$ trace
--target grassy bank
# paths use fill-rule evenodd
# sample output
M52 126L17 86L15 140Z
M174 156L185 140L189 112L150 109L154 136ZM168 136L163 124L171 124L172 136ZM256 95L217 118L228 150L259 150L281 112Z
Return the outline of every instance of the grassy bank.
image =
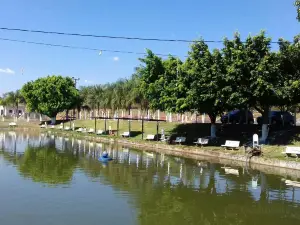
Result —
M219 147L226 139L241 140L243 144L242 132L247 132L250 136L254 133L259 131L259 127L256 125L234 125L226 127L224 132L219 135L221 137L219 143L215 146L208 146L200 148L191 143L197 138L210 135L210 124L187 124L175 123L159 122L159 134L163 128L166 134L175 136L178 135L186 135L189 142L188 145L176 146L176 148L179 148L187 152L192 151L202 151L221 152L236 155L245 155L244 151L242 147L238 150L225 150ZM263 146L263 158L268 159L277 159L285 161L296 161L296 158L286 158L282 152L285 148L285 144L278 145L274 144L275 145L267 145ZM142 121L131 121L131 129L133 136L127 140L137 143L147 143L142 138ZM120 134L129 130L129 122L120 120L119 125L119 136L101 135L101 137L106 138L121 139ZM85 134L69 131L62 131L58 129L51 130L61 134L82 138L84 137L95 138L96 134ZM157 122L144 122L144 139L147 134L156 134L157 126ZM95 120L76 120L74 121L76 129L77 127L95 128ZM39 128L39 121L34 122L18 121L18 127L15 129L28 128ZM299 135L298 133L293 133L288 136L292 137L288 144L293 145L300 146ZM108 131L109 125L113 131L117 131L117 121L108 119L106 127ZM104 130L105 126L104 120L97 120L96 125L96 129L100 129ZM8 128L9 121L4 122L0 121L0 128ZM161 142L150 142L152 145L157 144L163 147L164 145L171 146ZM71 126L70 122L65 122L64 126ZM277 137L281 141L285 137ZM217 125L218 129L220 129L220 124ZM58 128L59 124L55 126Z

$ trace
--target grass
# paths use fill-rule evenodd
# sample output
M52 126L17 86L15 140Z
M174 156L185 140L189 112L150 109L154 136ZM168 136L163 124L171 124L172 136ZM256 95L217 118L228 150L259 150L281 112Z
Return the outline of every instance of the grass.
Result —
M39 121L32 121L28 122L24 120L19 120L16 122L18 126L17 128L39 128ZM4 120L3 122L1 118L0 124L0 128L9 128L9 124L10 122L14 122L14 120L12 119L5 119L5 122Z
M141 141L142 137L142 122L140 121L131 121L130 124L132 134L131 138L136 140L140 139ZM157 123L152 121L148 122L144 121L144 138L148 135L146 134L151 134L155 135L157 132ZM166 134L170 134L178 124L176 123L159 122L159 128L158 133L161 133L161 129L165 129L164 130ZM95 120L76 120L74 121L76 129L77 128L82 127L91 128L95 129ZM129 131L129 122L126 120L120 120L119 123L119 135L120 135L124 132ZM117 121L115 120L107 120L106 125L106 129L108 130L110 126L112 130L116 133L117 129ZM99 130L104 130L105 128L105 124L104 120L97 120L96 125L96 129ZM67 122L63 125L72 127L70 123L71 122ZM59 126L58 124L57 127Z

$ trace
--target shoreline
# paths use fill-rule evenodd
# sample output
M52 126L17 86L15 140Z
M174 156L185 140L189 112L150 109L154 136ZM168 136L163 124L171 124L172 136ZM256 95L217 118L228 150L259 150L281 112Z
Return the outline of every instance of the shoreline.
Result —
M142 141L132 140L116 137L113 138L108 136L97 136L86 134L76 133L72 131L50 130L46 130L38 128L18 128L12 130L15 131L25 131L32 130L54 134L58 134L64 136L79 138L92 141L110 143L116 143L125 146L136 148L139 150L147 150L160 153L198 160L203 160L210 161L222 164L226 164L243 167L247 166L252 169L256 169L262 171L268 171L268 173L273 173L270 171L277 171L276 173L284 176L288 175L289 176L300 178L300 162L275 159L271 159L255 156L249 159L246 154L242 154L233 150L226 150L229 152L225 152L222 150L213 150L213 145L210 150L209 147L196 147L190 146L170 145L159 143L159 144L154 141ZM0 129L4 131L12 131L11 129Z

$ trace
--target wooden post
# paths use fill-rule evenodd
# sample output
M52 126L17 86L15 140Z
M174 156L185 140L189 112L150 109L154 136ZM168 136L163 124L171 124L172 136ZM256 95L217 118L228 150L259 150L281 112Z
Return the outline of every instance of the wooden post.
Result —
M142 118L142 141L143 139L144 135L143 137L144 133L144 118Z
M156 131L157 138L157 142L159 140L158 136L159 128L159 121L157 119L157 131L156 129L157 133Z
M117 120L117 136L119 136L119 117Z
M96 120L97 120L95 116L95 121L94 130L96 134L96 132L97 127Z
M130 138L131 128L131 122L130 117L128 121L129 123L129 136Z

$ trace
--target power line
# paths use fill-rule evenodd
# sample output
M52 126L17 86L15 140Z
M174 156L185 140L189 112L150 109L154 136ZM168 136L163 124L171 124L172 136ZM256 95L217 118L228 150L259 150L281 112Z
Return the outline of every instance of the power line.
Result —
M85 50L103 52L117 53L128 54L144 55L147 53L129 51L117 50L112 50L96 48L82 47L66 45L55 44L42 42L38 42L19 40L15 39L1 38L0 36L0 41L6 41L22 43L40 45L54 47L59 47L72 49ZM169 54L165 54L155 53L155 55L160 56L168 57L169 56L178 57L175 55Z
M54 31L36 30L30 29L14 28L0 27L0 30L10 31L27 32L32 33L51 34L69 36L87 37L98 38L116 39L131 40L148 41L169 42L173 42L190 43L197 42L197 40L177 39L173 39L153 38L131 37L125 36L118 36L102 35L90 34L74 33L62 32ZM204 40L204 42L209 43L223 43L223 40ZM274 44L278 44L280 42L276 41L271 41L270 43ZM242 41L243 44L246 41Z
M2 27L0 30L12 31L27 32L34 33L51 34L60 35L71 36L88 37L99 38L118 39L130 40L149 41L169 42L178 42L189 43L196 42L192 40L178 39L171 39L151 38L134 37L122 36L116 36L102 35L88 34L72 33L62 32L52 31L34 30L28 29L14 28L10 28ZM205 42L210 43L223 43L223 41L205 40Z

